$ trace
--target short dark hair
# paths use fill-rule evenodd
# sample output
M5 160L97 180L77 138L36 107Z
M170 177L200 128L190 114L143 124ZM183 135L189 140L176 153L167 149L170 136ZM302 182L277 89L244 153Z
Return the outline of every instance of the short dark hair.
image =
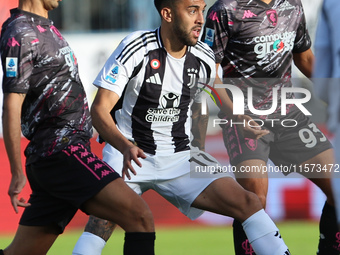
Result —
M174 3L178 0L154 0L154 4L158 12L160 13L161 11L164 7L168 7L172 8L174 5Z

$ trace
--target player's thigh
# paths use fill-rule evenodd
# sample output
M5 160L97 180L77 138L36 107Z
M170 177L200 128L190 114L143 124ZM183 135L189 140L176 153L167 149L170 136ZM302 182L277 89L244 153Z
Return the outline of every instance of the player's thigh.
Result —
M333 173L331 172L335 170L334 156L334 152L332 148L322 152L301 164L301 174L307 178L308 178L320 188L324 192L327 197L328 202L333 205L334 201L332 189L331 180Z
M230 158L231 165L236 166L236 170L234 173L237 180L245 189L257 194L261 201L263 207L265 207L268 188L268 177L266 169L270 150L270 145L274 140L274 133L272 132L265 136L257 140L253 139L244 138L235 126L225 125L223 128L223 134L224 142Z
M277 136L274 143L271 145L270 158L276 166L285 168L288 170L283 172L286 175L292 172L296 172L301 174L308 178L328 177L326 171L321 173L320 169L327 167L334 162L331 151L332 145L316 124L312 122L309 118L299 111L294 111L289 114L287 118L295 120L296 125L291 127L276 127ZM318 164L316 165L307 165L309 164Z
M259 139L254 139L244 138L235 125L234 126L228 125L224 125L222 129L223 133L223 137L224 143L228 153L231 165L236 166L248 160L261 160L267 162L269 157L270 149L269 145L274 139L274 134L275 133L271 132L265 136L264 136ZM244 172L243 175L247 175L247 172Z
M254 193L247 191L238 183L232 178L225 177L217 179L210 184L195 200L192 205L197 208L213 212L219 214L232 217L242 222L254 213L263 208L259 199Z
M256 194L259 198L261 202L264 209L266 205L266 198L268 190L268 174L266 170L267 165L265 161L257 159L249 159L251 160L246 160L238 164L236 167L235 178L236 176L237 181L243 188Z
M178 208L184 215L193 220L200 216L204 211L198 208L193 207L192 204L199 195L217 178L226 177L230 178L231 176L227 169L222 167L217 160L208 153L198 150L198 148L193 148L189 151L183 151L170 155L158 156L157 161L162 163L163 168L157 171L157 179L148 187L153 189L168 201Z
M83 204L83 208L86 212L97 217L114 222L121 226L124 230L130 232L154 231L152 214L149 208L143 199L130 188L126 184L123 179L119 178L106 185L100 192Z
M309 178L330 178L332 177L332 173L335 169L334 154L334 150L332 149L328 149L326 150L321 152L315 156L301 163L300 173L306 177Z
M59 230L54 227L50 226L27 226L19 225L18 229L14 238L12 242L5 250L6 254L11 255L19 254L32 255L45 255L53 244L59 234Z

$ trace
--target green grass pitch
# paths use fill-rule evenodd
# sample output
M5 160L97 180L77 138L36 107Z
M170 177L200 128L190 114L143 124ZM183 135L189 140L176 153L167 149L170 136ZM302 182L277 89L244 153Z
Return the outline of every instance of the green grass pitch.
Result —
M207 227L203 226L177 227L156 227L156 244L155 253L159 255L204 255L208 254L217 255L227 254L234 255L233 246L232 229L230 226L222 227ZM289 248L292 254L305 255L311 255L316 254L318 239L318 222L312 222L296 221L298 222L283 222L277 224L280 229L281 234ZM67 230L58 238L48 253L48 255L71 255L73 247L82 231ZM108 242L101 255L116 255L123 254L123 246L124 232L118 228ZM0 236L0 247L3 248L9 244L13 236Z

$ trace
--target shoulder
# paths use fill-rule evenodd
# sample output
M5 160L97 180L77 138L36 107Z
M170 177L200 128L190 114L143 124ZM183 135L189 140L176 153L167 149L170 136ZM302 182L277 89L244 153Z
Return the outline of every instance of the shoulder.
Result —
M10 19L5 22L2 28L1 37L1 47L7 46L12 47L18 46L20 47L26 45L25 47L31 45L32 41L38 37L37 28L23 15L18 17L14 19Z
M206 62L210 65L211 63L215 64L215 56L213 50L205 43L199 40L195 46L191 48L191 52L197 57L202 60Z
M234 7L238 5L239 1L237 0L218 0L211 6L210 10L219 11L223 11L228 9L232 9Z
M142 31L137 31L130 34L123 39L117 49L119 54L117 57L118 61L124 62L128 61L132 56L139 57L140 57L140 54L145 55L145 52L159 47L157 36L157 30L152 31L148 30L144 30Z
M302 6L302 1L300 0L291 0L293 4L294 3L297 5ZM286 3L285 1L284 3Z
M292 8L292 6L295 6L297 8L302 8L303 6L302 1L300 0L285 0L287 1L282 1L280 4L285 7L288 8Z
M238 10L237 9L239 4L239 1L235 0L219 0L214 3L209 9L207 15L207 22L212 21L217 21L217 23L224 23L227 19L232 18L229 16L233 16L233 13Z
M20 36L24 36L22 37L36 33L33 24L23 15L20 16L15 18L11 18L7 20L4 24L2 28L2 34L6 34L9 36L13 37Z
M131 43L134 42L139 45L146 45L150 40L157 39L156 36L156 31L146 30L139 30L141 31L136 31L131 33L125 37L122 41L122 44L126 45Z
M209 16L216 13L220 13L220 14L224 13L233 6L234 6L236 1L234 0L218 0L208 9L207 18L209 18Z

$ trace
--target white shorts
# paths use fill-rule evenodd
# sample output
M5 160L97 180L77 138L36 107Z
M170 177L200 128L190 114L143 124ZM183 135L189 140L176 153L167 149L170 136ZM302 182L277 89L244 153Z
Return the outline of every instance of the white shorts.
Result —
M224 177L232 177L228 174L213 174L209 173L191 176L190 172L194 170L197 165L201 166L208 165L219 165L218 161L205 152L194 149L190 151L185 151L163 155L153 155L147 154L147 159L139 159L143 167L138 167L133 161L133 166L137 173L136 177L131 174L131 180L125 179L126 183L138 194L140 195L150 189L154 190L179 209L186 216L193 220L200 216L205 211L190 206L200 193L215 180ZM123 155L117 150L108 144L106 144L103 150L103 160L120 173L123 165Z

